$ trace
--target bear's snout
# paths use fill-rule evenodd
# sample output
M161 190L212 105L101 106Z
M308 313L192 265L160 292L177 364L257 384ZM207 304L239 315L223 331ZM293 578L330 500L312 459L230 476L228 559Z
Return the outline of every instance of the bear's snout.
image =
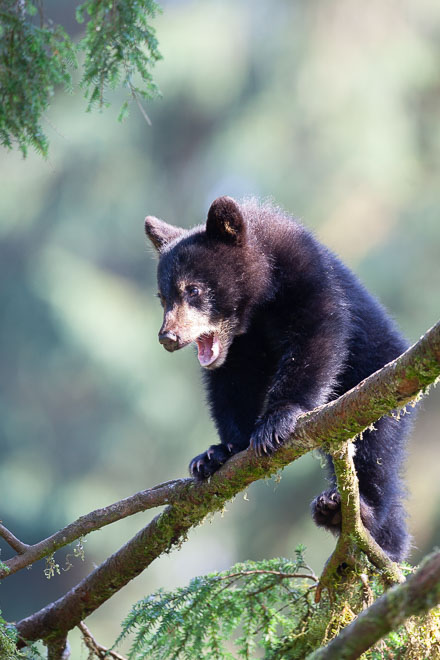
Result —
M179 346L178 338L176 334L170 331L164 332L159 332L159 336L158 334L160 344L164 346L167 351L172 351L176 350Z

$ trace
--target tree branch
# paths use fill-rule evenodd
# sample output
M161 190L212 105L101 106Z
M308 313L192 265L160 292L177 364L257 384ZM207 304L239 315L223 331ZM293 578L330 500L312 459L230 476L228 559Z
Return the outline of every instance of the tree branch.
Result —
M338 570L342 563L355 564L361 552L365 553L371 562L380 570L386 582L393 584L397 582L404 582L404 577L397 564L393 562L372 537L362 522L360 512L360 500L357 476L353 459L353 442L347 442L338 450L331 453L336 476L338 489L341 499L341 529L335 549L326 564L318 585L315 595L315 601L319 602L322 590L326 588L332 593L335 582L338 578Z
M0 535L14 550L20 554L24 554L30 546L22 542L11 533L4 525L0 524Z
M334 415L339 419L344 412L344 423L349 424L348 416L358 397L362 397L364 403L357 406L360 414L363 410L362 406L370 399L373 391L377 396L380 411L371 415L368 419L376 419L393 407L397 408L403 406L438 377L439 343L439 324L437 324L416 344L399 358L371 376L341 398ZM83 516L56 533L34 545L21 544L16 538L16 549L19 555L4 562L6 569L0 571L0 579L8 576L63 547L89 533L123 518L148 509L176 502L187 496L187 489L194 480L188 479L180 479L166 482ZM257 479L276 471L304 453L320 445L317 437L322 437L321 446L328 445L328 440L338 431L330 426L325 411L330 411L331 419L336 401L320 408L321 415L317 418L312 417L304 427L303 423L311 413L299 419L296 433L284 449L299 450L302 442L304 451L293 456L291 451L278 451L265 473L255 477ZM369 424L366 419L353 419L350 423L356 423L349 435L353 437ZM227 462L228 468L247 460L240 461L243 453ZM14 539L13 535L0 525L0 535L7 539L1 528ZM389 401L389 391L394 390L395 402ZM378 390L377 380L382 382L382 392ZM415 369L411 362L417 363L420 367ZM225 474L226 466L221 473Z
M360 614L357 619L341 631L338 636L325 647L316 651L309 656L307 660L354 660L376 643L380 639L403 623L410 616L422 614L427 612L436 605L440 603L440 552L436 552L427 557L417 571L407 579L404 584L397 585L391 589Z
M78 626L82 634L83 640L86 646L92 654L93 653L96 657L104 659L107 658L111 658L115 660L127 660L123 656L116 652L108 649L97 643L90 631L84 623L85 622L81 622Z
M0 579L8 576L80 538L107 525L139 512L171 503L181 497L181 491L179 487L191 479L181 479L162 483L151 489L140 492L106 507L95 510L79 518L51 536L33 545L24 544L13 536L4 526L0 524L0 535L20 554L2 563L6 568L0 571Z
M66 634L62 636L62 637L50 640L47 644L48 650L47 656L47 660L69 660L70 656L71 656L69 643L68 645Z
M354 437L383 415L408 404L425 391L440 375L440 322L418 342L401 356L384 367L338 399L300 417L294 435L271 457L258 458L249 449L234 456L207 482L199 483L191 479L181 482L176 489L180 493L173 505L169 506L147 526L64 596L36 613L16 623L20 638L30 641L58 637L78 624L121 588L140 573L158 556L183 540L190 528L200 523L207 514L221 509L226 502L254 481L272 474L309 451L321 446L325 451L334 451L349 439Z

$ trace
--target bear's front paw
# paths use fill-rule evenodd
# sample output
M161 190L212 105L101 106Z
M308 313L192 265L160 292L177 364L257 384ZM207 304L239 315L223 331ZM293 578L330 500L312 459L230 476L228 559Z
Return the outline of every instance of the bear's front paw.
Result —
M269 455L285 442L294 431L298 414L289 408L283 408L270 413L265 414L257 423L250 440L250 445L257 455L261 456L264 454Z
M228 459L232 454L232 446L227 446L220 444L216 445L213 445L205 452L197 456L190 462L189 469L190 474L195 478L199 480L203 480L208 478L220 468Z
M339 531L341 523L341 500L340 495L336 489L332 489L322 493L314 499L311 505L313 519L318 526L323 526L327 528L331 531Z

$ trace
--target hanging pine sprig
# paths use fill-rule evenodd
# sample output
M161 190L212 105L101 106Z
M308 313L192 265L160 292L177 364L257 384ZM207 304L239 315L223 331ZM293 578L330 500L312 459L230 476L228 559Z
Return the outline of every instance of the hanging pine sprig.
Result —
M141 99L151 99L159 93L152 77L151 67L161 58L154 29L149 22L160 10L159 5L152 0L88 0L79 6L76 13L78 21L85 24L85 35L76 46L62 27L45 19L42 0L0 0L0 144L10 149L17 145L25 157L29 146L46 156L48 151L48 140L41 127L41 120L48 107L57 86L62 85L68 90L72 90L71 71L78 66L77 57L78 51L84 52L84 68L80 82L88 102L87 109L102 108L109 104L105 94L121 85L128 91L119 115L120 121L127 115L130 101L136 101L147 120L147 116L141 104Z

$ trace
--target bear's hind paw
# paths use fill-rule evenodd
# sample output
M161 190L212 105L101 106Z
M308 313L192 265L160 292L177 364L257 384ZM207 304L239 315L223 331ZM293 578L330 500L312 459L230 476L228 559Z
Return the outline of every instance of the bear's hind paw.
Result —
M337 490L331 489L322 493L314 499L311 505L313 519L318 526L323 526L327 528L331 531L339 531L341 523L341 500L340 495Z

